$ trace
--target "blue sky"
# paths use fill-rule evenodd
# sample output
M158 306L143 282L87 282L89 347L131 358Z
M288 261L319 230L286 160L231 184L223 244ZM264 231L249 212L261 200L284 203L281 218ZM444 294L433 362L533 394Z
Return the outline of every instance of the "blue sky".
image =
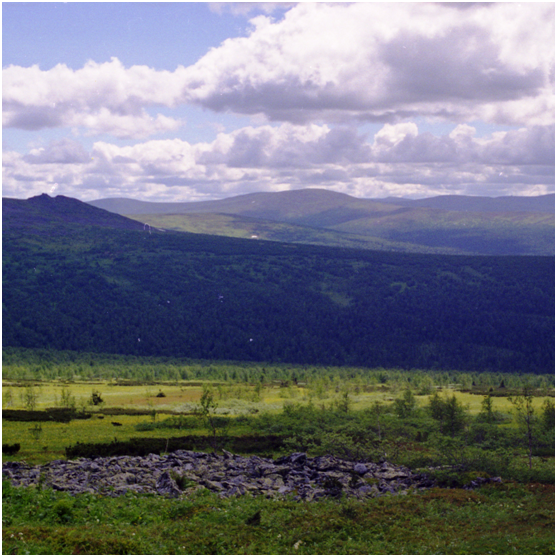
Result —
M493 4L287 3L2 3L3 45L3 196L25 198L42 193L61 194L87 200L113 196L156 201L185 201L221 198L251 192L320 187L360 197L425 197L442 194L495 195L538 195L554 191L554 3Z

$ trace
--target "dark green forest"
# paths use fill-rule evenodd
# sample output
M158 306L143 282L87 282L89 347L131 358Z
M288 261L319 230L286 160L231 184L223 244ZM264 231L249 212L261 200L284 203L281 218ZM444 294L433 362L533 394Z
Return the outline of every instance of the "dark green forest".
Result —
M554 372L554 257L424 255L289 244L152 230L130 230L57 222L55 226L13 227L5 224L3 238L3 346L151 356L170 356L205 359L329 365L542 373Z

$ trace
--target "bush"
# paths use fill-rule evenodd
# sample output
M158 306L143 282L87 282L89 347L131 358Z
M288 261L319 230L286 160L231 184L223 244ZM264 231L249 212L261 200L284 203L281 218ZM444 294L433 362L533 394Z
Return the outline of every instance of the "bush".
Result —
M428 475L432 478L436 480L438 486L444 488L463 488L470 485L474 481L479 479L482 480L489 479L491 476L485 472L481 471L460 472L448 469L450 470L442 470L428 471Z
M120 456L145 456L152 453L158 454L180 450L212 450L212 436L197 436L173 437L167 439L155 438L133 438L128 441L113 441L109 443L78 443L65 449L66 458L90 458ZM252 453L274 452L284 446L284 438L277 436L265 436L247 435L245 436L231 437L224 439L224 447L233 452Z
M33 422L38 422L53 421L67 423L74 419L89 419L92 415L89 413L81 412L68 408L49 408L43 411L35 410L3 410L2 414L2 418L10 421Z
M2 453L11 456L19 452L20 448L21 448L19 443L14 443L16 444L2 444Z
M394 405L395 413L399 418L404 419L411 417L414 413L416 409L417 404L414 395L410 389L406 389L402 397L394 401Z

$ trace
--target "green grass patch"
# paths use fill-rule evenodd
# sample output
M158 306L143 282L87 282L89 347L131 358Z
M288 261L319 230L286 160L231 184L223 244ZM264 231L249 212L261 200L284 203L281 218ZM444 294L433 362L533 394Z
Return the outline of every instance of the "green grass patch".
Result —
M180 500L127 494L116 499L84 494L74 497L48 490L40 491L30 488L16 489L4 482L3 491L3 552L7 554L349 554L554 554L554 491L546 486L508 484L486 487L476 491L437 489L421 494L356 501L348 500L304 503L287 500L271 500L246 496L225 500L204 490Z

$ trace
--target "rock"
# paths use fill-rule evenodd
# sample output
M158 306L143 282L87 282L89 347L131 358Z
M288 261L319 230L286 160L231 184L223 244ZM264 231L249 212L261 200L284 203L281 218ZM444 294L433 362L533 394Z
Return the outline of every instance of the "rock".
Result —
M31 467L21 462L8 462L3 465L3 474L15 485L42 485L71 493L96 492L116 496L128 492L159 494L172 497L186 497L198 489L205 488L219 493L222 498L250 493L281 497L293 493L296 500L312 500L324 497L349 497L364 498L403 493L409 488L422 489L433 487L436 483L426 474L414 474L408 469L385 462L378 464L371 462L355 463L331 456L308 458L306 454L299 452L273 460L256 456L244 457L225 452L221 455L180 450L165 456L151 454L146 457L114 457L51 462L46 465ZM481 484L475 478L470 488ZM499 480L482 478L482 483ZM184 482L174 479L182 476ZM179 486L188 486L183 492Z
M206 480L203 483L204 486L213 491L222 491L225 489L222 483L216 481ZM242 486L238 486L239 488Z
M366 474L368 470L366 466L366 465L359 463L354 466L354 472L355 472L361 475Z
M406 478L408 477L408 474L403 471L399 470L392 470L392 469L385 472L378 474L378 477L381 477L382 479L389 480L393 480L397 479Z
M156 483L156 489L157 493L161 495L165 495L173 497L177 497L181 494L181 490L178 487L174 479L173 479L168 471L164 471L159 477Z
M302 465L306 462L307 458L306 454L304 453L293 453L290 457L290 462L294 465Z

